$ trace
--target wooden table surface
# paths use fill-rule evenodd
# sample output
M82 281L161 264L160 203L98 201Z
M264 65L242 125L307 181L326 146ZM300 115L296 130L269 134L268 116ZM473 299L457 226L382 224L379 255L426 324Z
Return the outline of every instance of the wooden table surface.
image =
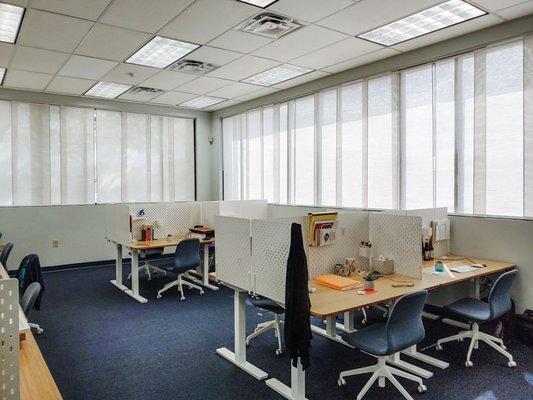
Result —
M405 294L421 290L432 290L452 284L503 271L516 267L511 263L476 258L470 257L470 260L487 266L468 273L454 273L454 279L444 272L438 275L433 274L435 260L424 262L422 268L422 279L416 279L399 275L386 275L375 281L375 292L371 294L359 295L356 290L344 291L336 290L317 284L313 281L309 281L309 286L317 288L315 293L310 293L311 307L311 314L316 316L323 317L340 314L344 312L396 299ZM457 260L463 256L448 256L449 260L442 260L449 268L462 263L471 264L469 260ZM399 281L414 282L414 287L393 287L393 283L400 283ZM357 275L353 275L349 278L363 282L362 278Z
M147 241L142 241L130 242L129 248L136 250L141 250L157 248L169 247L178 245L182 241L189 238L184 236L172 236L172 237ZM215 238L210 238L199 241L201 245L213 244L215 242Z

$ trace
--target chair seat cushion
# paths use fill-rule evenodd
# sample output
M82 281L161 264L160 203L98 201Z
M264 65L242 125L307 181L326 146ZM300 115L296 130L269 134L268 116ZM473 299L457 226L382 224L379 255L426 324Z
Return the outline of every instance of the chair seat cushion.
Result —
M349 344L372 355L381 356L389 355L388 346L386 323L376 323L360 330L354 333L346 334L342 335L343 340Z
M283 314L284 312L284 308L272 300L262 297L255 297L249 296L249 300L255 307L263 309L278 314Z
M152 256L156 255L160 255L163 254L164 250L164 248L152 248L150 249L142 250L141 253L141 257L143 258Z
M472 321L486 321L490 319L490 308L487 302L472 298L465 298L459 300L444 307L447 310L462 317Z

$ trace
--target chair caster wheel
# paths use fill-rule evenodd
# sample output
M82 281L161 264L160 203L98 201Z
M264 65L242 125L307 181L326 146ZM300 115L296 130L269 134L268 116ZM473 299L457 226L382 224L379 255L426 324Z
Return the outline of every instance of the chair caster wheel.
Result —
M427 387L423 384L421 385L419 385L418 388L418 392L421 393L425 393L427 391Z
M277 355L281 355L282 354L282 350L278 349L276 349L275 354Z
M248 340L246 341L245 342L246 347L250 347L250 343Z
M436 350L438 351L442 351L443 349L442 345L441 344L437 344L436 346Z
M159 294L155 297L158 299L159 299L163 296Z
M506 350L507 349L505 345L502 344L501 347L502 349Z
M465 364L466 367L469 368L473 366L473 362L471 361L466 361Z
M366 325L367 321L366 319L365 319L361 321L362 325Z
M464 339L462 338L457 339L458 342L463 342Z
M509 367L512 368L516 367L517 365L515 361L509 361L508 364Z
M202 291L201 290L200 295L203 295L205 293Z
M39 335L41 335L43 333L43 329L39 329L35 332ZM515 365L516 367L516 362Z
M337 382L338 386L341 387L346 385L346 382L344 378L339 378Z

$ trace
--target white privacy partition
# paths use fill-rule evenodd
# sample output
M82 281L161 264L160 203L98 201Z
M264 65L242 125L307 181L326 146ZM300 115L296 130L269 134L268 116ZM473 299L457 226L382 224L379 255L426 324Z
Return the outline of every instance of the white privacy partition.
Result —
M226 216L230 216L242 218L255 219L264 219L268 217L267 204L267 200L237 200L233 201L221 201L219 207L219 215Z
M220 202L216 201L205 201L201 203L202 207L202 225L206 227L215 227L215 217L220 215Z
M0 316L0 399L11 400L16 400L20 399L20 366L19 353L20 349L19 336L19 299L18 280L13 278L11 279L0 279L0 303L2 306ZM0 263L0 268L4 267Z
M443 207L439 208L417 209L404 211L406 215L413 215L422 217L421 223L423 228L430 228L430 221L437 221L449 218L448 217L447 207ZM437 258L448 254L449 248L449 240L445 240L437 241L433 241L434 253L435 258Z

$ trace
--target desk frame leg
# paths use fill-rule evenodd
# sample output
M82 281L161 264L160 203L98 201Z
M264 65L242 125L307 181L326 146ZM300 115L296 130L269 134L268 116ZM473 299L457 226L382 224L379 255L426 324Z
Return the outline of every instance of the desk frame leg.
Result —
M115 279L110 281L113 285L117 287L120 291L125 291L129 289L124 285L123 284L122 280L123 275L122 270L123 272L122 250L122 245L117 243L116 244L116 255L115 276L116 274Z
M336 322L336 316L327 316L326 319L326 329L316 326L311 324L311 328L312 332L331 340L339 343L351 348L353 347L343 340L341 336L337 335L336 330L337 325Z
M215 351L220 355L259 380L263 380L267 378L268 374L250 363L246 361L246 345L245 341L246 337L246 306L245 301L247 297L247 292L235 289L234 294L234 352L226 348L219 348Z
M351 310L352 311L348 311L344 312L344 324L336 323L336 327L337 329L346 333L353 333L356 331L355 326L355 311Z
M414 345L409 348L401 352L403 354L426 363L437 367L443 369L449 368L449 363L443 361L425 354L418 351L416 345Z
M133 248L131 251L131 281L132 289L125 290L125 293L136 300L141 303L145 303L149 300L139 295L139 279L138 258L139 252Z
M185 273L185 277L190 280L206 288L213 290L219 290L219 287L212 285L209 281L209 247L207 244L203 249L202 275L202 279L201 280L190 274L193 273L197 275L199 274L196 271L190 270Z
M400 359L400 353L396 353L386 358L387 363L401 368L407 371L426 379L433 377L433 372L426 370L415 365L409 363L405 361Z
M302 368L301 361L298 357L297 363L297 367L294 367L291 361L291 386L289 387L280 381L276 379L267 379L266 384L272 389L286 398L292 400L307 400L305 396L305 372Z

